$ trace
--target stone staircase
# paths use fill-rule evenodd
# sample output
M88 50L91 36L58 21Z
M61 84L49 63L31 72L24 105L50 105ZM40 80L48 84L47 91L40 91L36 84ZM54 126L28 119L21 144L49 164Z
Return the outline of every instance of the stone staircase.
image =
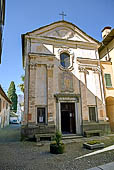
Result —
M62 140L68 140L69 138L69 140L82 138L84 136L80 136L75 134L63 134L62 136Z

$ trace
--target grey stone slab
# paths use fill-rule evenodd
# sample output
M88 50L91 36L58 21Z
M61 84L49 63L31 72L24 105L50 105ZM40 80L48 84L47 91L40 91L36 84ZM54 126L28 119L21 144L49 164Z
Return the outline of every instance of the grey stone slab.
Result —
M97 167L92 168L88 169L89 170L101 170Z
M96 167L88 169L89 170L114 170L114 162L112 162L110 163Z
M114 170L114 162L113 162L106 164L98 167L101 169L106 170Z

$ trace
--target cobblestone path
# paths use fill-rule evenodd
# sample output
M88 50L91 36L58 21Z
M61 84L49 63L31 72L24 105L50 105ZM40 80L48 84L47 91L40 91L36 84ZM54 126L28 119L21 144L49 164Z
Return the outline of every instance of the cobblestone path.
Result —
M20 142L20 127L16 125L12 125L4 129L0 130L0 170L83 170L110 162L114 161L114 151L107 152L100 154L84 158L77 160L75 160L75 158L80 156L92 152L89 150L87 150L82 147L83 142L88 139L77 139L77 140L73 142L68 144L67 140L66 143L66 149L65 153L60 155L56 155L50 154L49 149L49 144L45 144L40 146L38 146L38 144L34 142ZM112 137L104 137L100 138L101 140L106 142L106 146L107 145L114 143L114 136Z

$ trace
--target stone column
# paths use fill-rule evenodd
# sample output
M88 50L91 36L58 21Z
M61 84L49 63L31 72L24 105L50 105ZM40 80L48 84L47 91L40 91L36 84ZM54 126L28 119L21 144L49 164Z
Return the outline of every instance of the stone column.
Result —
M28 115L28 106L29 98L28 100L29 92L29 55L28 54L31 50L31 44L30 39L25 39L25 56L24 54L25 60L25 76L24 87L25 85L24 94L24 112L22 120L22 125L27 125L28 121L28 117L27 119Z
M59 100L58 106L59 110L58 115L58 129L61 133L61 104Z
M54 100L53 85L53 80L54 82L53 77L53 69L54 65L52 64L48 64L47 67L47 104L48 110L47 108L48 112L48 124L54 124L54 117L53 119L54 113Z

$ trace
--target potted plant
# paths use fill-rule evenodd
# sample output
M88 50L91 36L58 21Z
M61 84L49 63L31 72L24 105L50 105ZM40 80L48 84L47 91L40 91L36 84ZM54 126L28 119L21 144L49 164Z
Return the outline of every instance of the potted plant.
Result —
M104 148L104 143L101 142L97 140L94 140L87 142L83 144L83 147L88 149L92 149L90 150L95 149Z
M64 151L64 143L61 141L62 135L58 130L55 135L54 141L52 141L52 143L50 145L50 153L57 154L62 154Z

